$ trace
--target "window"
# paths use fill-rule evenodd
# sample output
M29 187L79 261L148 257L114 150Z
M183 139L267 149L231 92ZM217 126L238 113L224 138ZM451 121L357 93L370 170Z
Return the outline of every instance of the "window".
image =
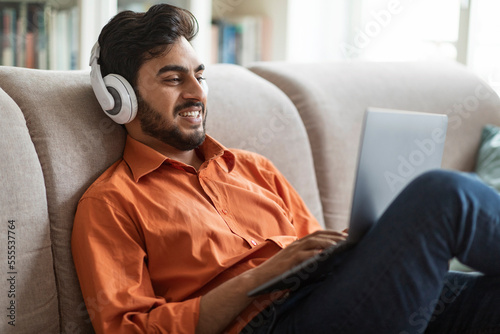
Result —
M496 0L472 0L470 11L471 15L471 21L469 33L469 46L467 56L467 66L489 83L493 89L500 93L500 22L497 17L500 13L500 1Z
M409 61L432 60L456 60L460 16L460 0L405 0L354 0L351 9L351 20L348 39L340 46L346 58L376 61Z

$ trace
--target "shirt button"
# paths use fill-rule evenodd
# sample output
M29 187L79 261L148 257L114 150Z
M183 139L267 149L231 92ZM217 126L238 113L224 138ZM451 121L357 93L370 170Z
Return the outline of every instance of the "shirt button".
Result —
M257 246L257 242L255 240L251 240L251 244L254 246Z

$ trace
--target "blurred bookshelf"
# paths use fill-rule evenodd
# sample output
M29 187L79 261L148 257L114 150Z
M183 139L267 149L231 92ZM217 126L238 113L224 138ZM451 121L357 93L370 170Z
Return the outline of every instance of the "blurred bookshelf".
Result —
M145 11L151 6L158 3L167 3L190 10L197 18L200 29L198 35L192 42L202 60L206 63L228 62L245 65L254 61L271 59L271 20L262 14L250 15L233 10L229 11L221 10L221 5L225 1L215 0L175 0L159 1L115 0L14 0L8 1L0 0L0 65L57 70L72 70L88 68L88 60L91 49L104 25L118 12L124 10ZM212 15L214 8L217 15ZM234 5L234 0L228 2Z
M374 61L437 59L457 60L492 78L498 83L500 70L493 58L497 58L500 42L496 42L494 14L500 6L498 0L449 0L437 2L429 0L401 4L397 9L388 7L389 1L379 0L162 0L0 0L0 65L18 66L56 70L87 69L90 52L102 28L117 12L122 10L145 11L151 6L158 3L167 3L187 9L195 15L200 27L199 33L192 43L204 63L233 63L245 66L255 61L338 61L354 59ZM417 24L426 16L426 25ZM356 52L345 52L345 45ZM365 43L359 46L360 36L364 38ZM392 9L394 13L390 17L385 14Z
M197 19L200 27L198 35L193 42L193 45L205 63L232 63L242 65L247 65L252 62L271 59L271 49L272 27L271 20L266 15L258 13L254 15L248 15L238 10L242 5L243 1L225 0L177 0L155 1L118 0L118 11L124 10L145 11L151 6L158 3L166 3L187 9L193 13ZM253 1L247 1L247 7Z
M179 0L156 1L118 0L14 0L8 1L0 0L0 65L57 70L72 70L88 68L88 60L91 49L104 25L118 12L124 10L145 11L151 6L158 3L167 3L190 10L197 18L200 28L198 35L192 42L202 60L206 63L226 62L245 65L254 61L272 59L271 40L272 21L264 14L249 14L236 10L240 5L231 7L229 11L224 6L224 0ZM236 4L232 0L228 4Z
M78 65L78 47L79 19L78 8L75 1L59 0L61 1L0 1L0 65L15 66L44 69L76 69Z
M218 19L214 19L211 28L211 42L212 40L211 59L211 63L231 63L246 66L253 62L260 61L271 60L271 33L272 27L270 19L264 16L258 15L245 15L243 16L234 16Z
M258 13L254 15L248 15L238 10L244 2L240 0L178 0L154 1L118 0L118 10L146 11L151 6L158 3L166 3L186 9L192 12L197 19L200 27L198 35L193 41L193 45L205 63L231 63L245 65L255 61L271 59L271 47L272 29L271 20L265 15ZM246 2L251 5L255 0Z

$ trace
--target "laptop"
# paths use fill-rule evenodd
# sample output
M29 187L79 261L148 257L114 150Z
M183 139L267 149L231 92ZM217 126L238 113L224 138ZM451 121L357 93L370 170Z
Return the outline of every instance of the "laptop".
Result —
M310 282L317 280L326 274L328 266L322 266L323 262L355 246L369 230L373 228L379 218L396 196L417 176L428 170L440 168L446 135L448 120L447 115L399 110L368 108L364 115L357 166L349 225L349 235L346 240L328 248L298 265L249 292L247 296L255 296L283 290L293 290Z

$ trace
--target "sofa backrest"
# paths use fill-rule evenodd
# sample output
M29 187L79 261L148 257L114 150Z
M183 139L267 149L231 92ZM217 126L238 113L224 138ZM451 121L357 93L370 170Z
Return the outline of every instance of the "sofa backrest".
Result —
M78 201L85 190L108 166L121 157L126 135L122 127L113 123L100 109L90 86L89 73L85 71L59 72L7 67L0 67L0 121L1 141L0 177L3 185L0 200L1 236L0 247L4 252L11 243L8 236L15 237L15 265L7 272L5 259L0 275L0 307L5 310L14 301L15 328L4 321L0 322L0 333L93 333L90 321L93 312L88 312L82 298L70 251L70 242L74 212ZM210 89L208 106L209 116L207 123L208 132L226 146L249 149L269 157L285 175L305 200L312 212L322 221L322 213L307 134L296 109L286 95L270 83L241 67L228 65L213 65L206 72ZM105 306L105 301L92 300L86 301L95 312ZM16 296L5 293L12 285ZM10 227L15 234L9 234Z
M31 202L24 192L17 191L19 187L30 189L34 184L29 180L36 176L40 194L34 204L47 214L44 220L40 217L32 217L32 221L23 221L19 218L19 242L28 244L31 248L25 249L20 247L17 251L20 282L18 286L18 296L17 323L15 328L6 327L4 322L0 323L1 333L59 333L92 332L85 305L81 295L70 252L70 240L76 204L83 192L102 171L121 156L126 132L119 126L112 123L99 109L90 87L88 73L73 72L40 71L20 68L2 67L0 71L0 87L10 98L1 101L13 99L8 108L2 109L2 118L8 117L17 111L18 125L5 130L13 138L24 132L23 141L15 144L31 150L32 166L26 165L16 184L11 178L4 181L14 188L11 196L16 197L16 204L22 207ZM12 162L26 159L26 152L13 149L11 142L1 153L11 155ZM5 202L6 194L2 194L0 202L15 220L17 215L10 203ZM33 242L42 236L34 227L44 232L44 248L37 247ZM5 297L2 293L0 299L5 306ZM41 297L33 296L32 291L36 291ZM31 313L41 315L33 319ZM1 170L2 176L9 166ZM30 211L29 205L25 210Z
M488 123L500 125L500 101L497 95L486 83L461 65L447 62L409 62L389 63L353 61L349 62L302 64L278 63L256 63L249 69L273 83L288 95L297 108L306 127L311 144L326 226L330 228L341 229L347 226L350 210L362 120L366 108L373 107L408 110L435 113L443 113L449 115L449 125L443 160L443 168L471 171L474 167L476 154L483 126Z
M241 66L226 64L217 64L208 67L205 72L209 89L208 100L208 107L207 132L228 148L239 148L259 153L269 158L284 175L300 195L320 224L324 226L324 222L318 188L317 188L311 149L307 133L297 110L288 97L277 87Z
M42 169L28 131L23 114L17 105L4 91L0 90L0 150L1 154L0 165L0 182L1 186L0 199L0 248L2 252L2 267L0 278L2 320L0 324L0 332L5 333L36 333L40 327L47 333L59 333L59 321L47 322L47 319L58 319L58 301L54 274L48 211L46 194Z

